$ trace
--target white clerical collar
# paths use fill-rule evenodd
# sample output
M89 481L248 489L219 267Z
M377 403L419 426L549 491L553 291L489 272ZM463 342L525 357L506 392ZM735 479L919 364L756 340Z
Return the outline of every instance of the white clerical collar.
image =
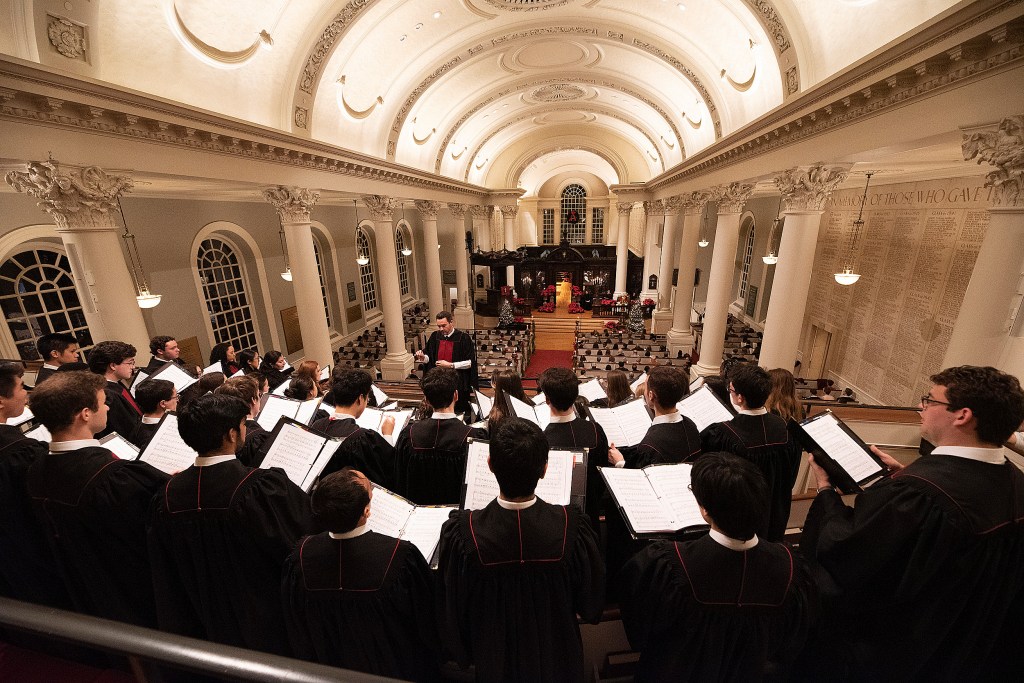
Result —
M767 409L763 407L754 409L737 410L737 414L741 415L758 416L764 415L768 413Z
M434 411L431 416L431 419L440 420L452 419L456 419L457 415L453 412L438 412Z
M60 367L58 366L47 363L42 364L42 368L53 370L56 370Z
M351 415L351 414L339 412L335 412L330 418L332 420L356 420L355 416Z
M996 448L971 447L957 446L938 446L932 452L933 455L946 455L968 459L990 464L1002 464L1006 461L1002 447Z
M568 415L559 415L551 414L550 418L549 423L568 423L576 419L575 413L571 413Z
M142 416L142 424L153 425L157 424L161 421L161 417L156 417Z
M676 410L674 412L654 417L652 421L652 425L661 424L668 424L682 422L683 416Z
M194 466L201 467L214 465L230 461L235 459L235 454L221 454L223 455L203 456L198 456L195 460Z
M743 541L731 538L718 531L711 529L708 534L714 541L726 548L737 551L748 550L754 547L758 544L758 538L756 534L750 539Z
M344 540L354 538L362 535L370 531L369 525L365 523L362 525L358 526L354 529L348 532L340 533L329 532L329 536L333 539L338 540Z
M172 362L172 359L161 358L154 355L153 359L165 363Z
M506 500L498 496L496 500L500 507L509 510L521 510L526 509L534 505L537 500L536 496L532 497L530 500L522 502L515 502Z
M51 453L75 451L76 450L89 447L100 447L102 444L96 439L81 439L58 442L51 442L48 449Z

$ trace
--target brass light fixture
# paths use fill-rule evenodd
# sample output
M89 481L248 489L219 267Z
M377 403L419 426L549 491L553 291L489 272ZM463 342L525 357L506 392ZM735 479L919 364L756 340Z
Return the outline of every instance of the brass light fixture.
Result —
M856 256L860 235L863 230L864 222L862 217L871 177L874 172L867 172L865 186L857 218L854 222L845 242L840 272L834 274L835 281L841 285L848 286L857 282L861 276L856 271Z
M134 235L129 230L123 214L120 198L117 199L119 212L121 216L125 231L122 236L130 261L133 280L135 286L137 302L140 308L145 309L155 308L161 301L161 295L151 293L144 271Z
M413 253L411 248L403 242L403 248L401 251L402 254L407 257ZM408 225L405 214L405 205L403 200L402 205L402 215L403 221Z
M356 215L355 232L357 238L356 241L357 254L356 261L358 265L363 266L367 265L370 261L369 254L359 250L358 241L358 234L360 219L359 221L358 208L358 204L357 200L353 199L354 206Z
M785 220L781 217L782 198L780 194L779 207L777 211L777 216L773 221L770 231L768 241L768 253L761 258L765 264L772 265L777 264L779 259L778 254L778 248L775 243L776 237L780 228Z
M284 234L283 225L279 230L279 239L285 260L285 270L280 273L283 280L290 282L294 279L290 267L290 263L286 243L285 232Z

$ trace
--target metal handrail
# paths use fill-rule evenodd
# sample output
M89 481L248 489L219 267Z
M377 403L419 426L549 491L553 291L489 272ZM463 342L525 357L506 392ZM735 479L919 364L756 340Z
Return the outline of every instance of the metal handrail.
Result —
M221 677L230 680L299 683L379 683L396 680L390 678L311 663L290 658L176 635L133 625L4 598L0 598L0 625L53 640L78 644L178 669ZM152 680L160 680L159 674L154 671ZM150 674L152 667L145 667Z

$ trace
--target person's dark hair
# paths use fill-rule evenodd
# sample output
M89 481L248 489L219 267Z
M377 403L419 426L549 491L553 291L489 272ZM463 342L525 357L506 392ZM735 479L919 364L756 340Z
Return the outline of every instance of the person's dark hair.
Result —
M263 357L263 361L264 365L268 366L273 367L277 362L283 355L281 351L275 350L269 350Z
M611 408L625 401L633 396L626 373L616 370L607 372L605 390L607 397L607 406Z
M105 375L110 364L119 365L129 358L134 358L137 352L135 346L119 341L102 341L95 345L88 353L88 364L91 371L99 375Z
M1024 420L1024 392L1018 379L993 367L959 366L945 369L929 378L933 384L945 387L949 406L940 406L951 412L966 407L971 410L976 422L977 437L986 444L1002 445Z
M719 375L724 378L728 379L733 368L739 365L747 363L747 361L741 357L733 355L726 358L721 362Z
M435 411L443 410L452 404L458 385L458 380L456 371L450 368L440 367L434 367L424 375L419 383L425 398Z
M771 379L766 370L752 363L741 363L733 368L728 376L728 380L737 394L742 395L745 400L747 409L762 408L771 391L772 385Z
M439 311L435 316L435 320L439 320L444 319L450 322L453 320L453 316L451 312L447 311Z
M251 362L258 357L258 352L251 350L244 350L236 353L236 365L247 373L255 371L255 369L251 367Z
M538 481L543 475L548 459L548 443L543 433L537 425L518 417L508 417L502 421L492 436L489 449L490 467L494 474L504 498L520 498L533 494Z
M220 448L226 435L232 430L238 430L249 412L249 406L242 400L233 396L216 394L200 396L186 406L178 415L178 431L183 441L201 455Z
M370 495L365 486L359 472L349 466L328 475L319 481L311 493L310 503L316 525L335 533L345 533L355 528L370 500Z
M232 396L244 402L247 406L251 406L253 402L258 402L260 397L259 388L259 384L255 378L248 376L242 376L227 379L214 390L214 394Z
M212 349L209 358L209 362L211 365L216 362L220 362L225 368L229 362L227 356L227 348L235 346L230 342L222 342L215 345Z
M657 366L650 371L647 381L647 389L653 392L657 403L664 409L671 409L687 394L689 384L681 369L671 366Z
M155 356L159 352L164 351L166 344L176 339L174 336L160 335L152 338L149 345L151 354Z
M169 401L174 394L175 388L173 382L159 378L147 379L141 382L135 389L135 400L141 410L145 413L151 413L157 410L161 401Z
M15 378L23 377L25 369L22 363L5 361L0 363L0 396L11 399L17 383Z
M285 397L295 399L302 401L308 400L311 392L313 391L314 383L307 375L297 375L293 376L284 392Z
M522 385L522 380L518 372L510 368L503 368L492 371L491 384L494 391L493 396L493 403L490 413L486 416L489 429L495 430L503 419L510 416L506 396L513 396L522 401L529 402Z
M62 333L49 333L39 337L36 342L36 348L45 363L50 360L50 353L55 351L59 355L64 352L67 347L79 343L77 338L70 334Z
M332 386L327 399L330 404L339 407L348 407L355 403L360 396L368 396L372 394L372 378L368 373L362 370L345 368L334 371Z
M799 421L803 419L803 409L796 392L794 375L789 371L781 368L775 368L768 371L772 384L771 391L764 405L769 411L787 420Z
M571 369L562 367L551 367L542 372L538 382L539 388L551 404L559 411L567 411L572 407L578 396L579 379Z
M304 360L294 369L293 377L307 377L314 383L319 381L318 375L320 366L318 362L313 360Z
M762 473L756 466L746 459L724 452L703 453L696 461L691 471L691 489L698 504L705 509L716 525L725 535L738 540L747 540L753 537L769 516L769 496L767 483Z
M52 434L70 427L76 415L86 407L94 411L100 410L97 392L103 390L106 384L103 376L87 371L55 373L44 382L34 389L29 399L29 405L34 415Z
M728 388L728 382L719 376L709 375L704 377L704 383L727 407L731 407L730 398Z
M191 385L179 394L178 407L178 413L182 410L192 401L199 396L204 395L213 391L227 380L223 372L211 372L201 376L197 382Z

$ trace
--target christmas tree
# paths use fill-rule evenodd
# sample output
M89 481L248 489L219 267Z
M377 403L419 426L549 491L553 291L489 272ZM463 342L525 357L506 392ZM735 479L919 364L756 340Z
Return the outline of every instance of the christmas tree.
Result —
M509 299L503 299L498 321L499 323L499 327L510 327L514 322L514 317L512 307Z
M629 312L629 319L627 323L627 330L633 335L641 335L645 333L645 328L643 314L643 309L639 300L635 300Z

